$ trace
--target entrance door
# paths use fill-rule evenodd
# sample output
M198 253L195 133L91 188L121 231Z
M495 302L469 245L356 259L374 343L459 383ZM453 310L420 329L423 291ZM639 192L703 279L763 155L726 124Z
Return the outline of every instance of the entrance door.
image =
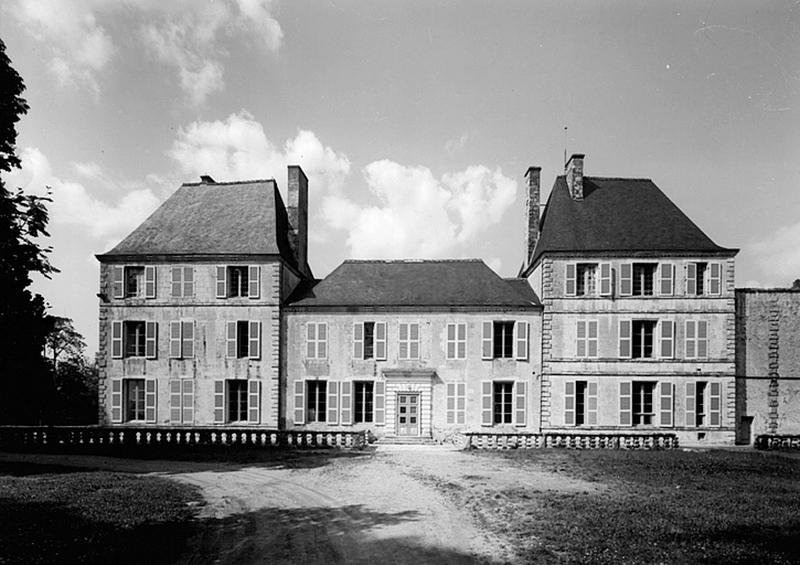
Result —
M419 427L419 394L402 393L398 393L397 397L396 426L398 436L417 436L420 434Z

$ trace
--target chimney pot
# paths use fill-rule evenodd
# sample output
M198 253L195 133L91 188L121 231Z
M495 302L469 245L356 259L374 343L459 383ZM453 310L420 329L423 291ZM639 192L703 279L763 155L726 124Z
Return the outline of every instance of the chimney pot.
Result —
M570 194L573 200L580 201L584 200L583 184L584 154L573 154L565 165L565 175Z
M200 178L202 183L205 184L215 184L215 180L209 175L201 175Z

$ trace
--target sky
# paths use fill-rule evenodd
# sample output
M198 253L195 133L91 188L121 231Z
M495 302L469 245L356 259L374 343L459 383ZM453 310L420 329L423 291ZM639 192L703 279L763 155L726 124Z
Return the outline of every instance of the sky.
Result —
M788 1L594 2L385 1L151 0L4 0L0 5L0 34L13 65L24 79L30 111L17 126L22 169L3 176L7 184L39 195L51 187L51 262L62 271L49 280L36 278L33 288L45 296L53 314L71 317L87 341L90 356L97 349L98 254L110 250L182 184L207 174L220 181L273 177L285 191L287 164L301 164L309 177L309 256L314 275L322 278L346 258L482 258L502 276L515 276L523 259L526 229L524 172L532 165L542 166L543 200L564 166L564 153L584 153L586 176L649 177L718 244L737 249L737 286L787 286L800 275L800 3Z

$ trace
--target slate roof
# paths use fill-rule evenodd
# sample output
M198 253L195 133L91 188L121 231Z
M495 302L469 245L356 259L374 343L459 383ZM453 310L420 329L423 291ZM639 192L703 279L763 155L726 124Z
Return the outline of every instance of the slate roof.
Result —
M132 255L188 255L269 254L280 255L296 266L296 260L289 246L287 233L288 217L275 181L270 179L221 183L185 183L138 227L111 250L97 258Z
M349 260L344 262L324 279L306 282L296 289L288 301L288 307L482 307L540 308L539 299L524 279L507 280L500 277L481 260L419 260L396 261L374 260Z
M543 254L550 252L586 252L717 253L735 254L738 250L724 248L716 244L665 195L650 179L583 177L584 201L576 201L571 198L564 175L556 178L540 223L540 236L529 264L534 265Z

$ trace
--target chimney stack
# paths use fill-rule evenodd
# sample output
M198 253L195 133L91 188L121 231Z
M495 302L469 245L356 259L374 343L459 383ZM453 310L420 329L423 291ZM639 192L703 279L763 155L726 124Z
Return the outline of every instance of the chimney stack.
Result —
M288 192L287 213L289 222L288 233L288 238L297 259L300 270L305 272L307 263L307 250L308 210L307 206L308 196L308 180L300 166L294 165L288 167Z
M565 166L565 172L566 180L569 190L570 195L573 200L580 201L584 200L583 184L584 154L573 154Z
M526 201L527 223L526 252L525 265L529 264L539 237L540 205L540 177L541 167L530 166L525 175L527 182L527 196Z

